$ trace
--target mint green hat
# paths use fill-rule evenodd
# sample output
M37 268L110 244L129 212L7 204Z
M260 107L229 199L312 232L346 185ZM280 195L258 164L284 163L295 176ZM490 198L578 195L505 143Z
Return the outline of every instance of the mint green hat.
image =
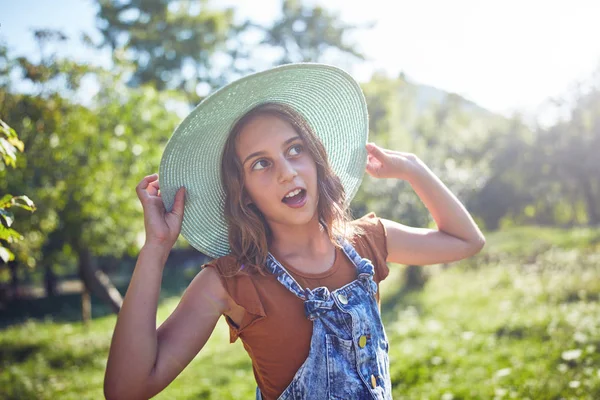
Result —
M228 229L224 215L225 193L221 185L220 170L222 154L227 137L236 121L254 107L264 103L280 103L288 105L302 115L325 146L331 167L342 181L348 204L356 193L362 180L367 162L368 115L366 101L358 83L346 72L334 66L311 63L300 63L280 66L244 77L223 87L207 97L185 118L175 130L165 148L159 168L159 175L162 199L167 210L171 210L177 189L186 186L185 208L181 234L194 248L211 257L216 258L229 254Z

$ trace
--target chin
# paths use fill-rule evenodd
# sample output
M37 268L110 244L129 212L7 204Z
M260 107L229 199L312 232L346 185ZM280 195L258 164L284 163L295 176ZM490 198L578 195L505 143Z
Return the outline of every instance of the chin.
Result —
M285 210L280 219L279 218L280 223L291 225L304 225L308 224L315 219L318 220L318 211L315 205L306 204L302 210Z

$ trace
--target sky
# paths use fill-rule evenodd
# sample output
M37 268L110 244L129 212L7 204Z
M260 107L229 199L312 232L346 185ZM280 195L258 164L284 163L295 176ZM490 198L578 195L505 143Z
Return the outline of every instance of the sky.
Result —
M319 4L339 13L342 20L353 23L375 22L375 28L362 31L351 38L369 59L349 71L358 81L367 81L374 70L383 70L395 77L401 70L413 81L459 94L491 111L507 115L516 111L552 120L555 116L548 108L549 100L568 93L576 83L589 79L600 66L600 25L597 21L600 11L600 0L422 0L416 1L394 0L304 0L309 4ZM90 0L0 0L0 39L6 42L15 54L38 54L30 29L44 27L61 29L73 39L79 38L79 32L95 33L95 3ZM278 16L280 0L217 0L213 4L237 6L237 15L267 24ZM92 53L72 40L68 48L69 56L78 60L108 64L108 53Z

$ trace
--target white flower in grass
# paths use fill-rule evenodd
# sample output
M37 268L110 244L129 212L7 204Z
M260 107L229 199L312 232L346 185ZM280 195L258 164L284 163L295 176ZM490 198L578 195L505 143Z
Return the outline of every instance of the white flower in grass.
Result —
M586 351L589 353L595 353L596 349L596 346L594 345L589 345L586 347Z
M588 338L586 337L588 336L581 332L576 332L574 335L574 339L576 342L583 343L587 342Z
M498 377L503 377L509 375L511 372L511 368L505 368L498 370L495 375Z
M568 370L568 366L566 364L562 363L560 364L559 364L557 368L558 368L558 370L562 373L566 372Z
M474 332L468 331L466 331L462 333L462 339L467 340L467 341L472 339L474 336Z
M571 349L573 350L564 351L562 354L562 358L566 361L570 361L578 359L581 355L583 350L579 349Z
M433 365L440 365L443 361L443 359L442 358L438 356L433 356L430 361L432 364Z
M441 398L441 400L452 400L454 399L454 395L451 393L444 393Z
M443 327L441 323L439 321L435 320L428 320L426 324L427 328L430 332L436 332L440 331Z
M572 388L578 388L580 385L581 384L580 381L570 381L569 383L569 387Z

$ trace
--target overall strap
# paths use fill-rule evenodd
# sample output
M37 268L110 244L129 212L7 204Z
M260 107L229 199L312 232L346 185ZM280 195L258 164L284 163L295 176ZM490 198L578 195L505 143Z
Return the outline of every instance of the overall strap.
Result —
M372 278L373 278L374 274L374 268L370 260L366 258L361 257L356 251L352 245L347 241L341 242L343 251L356 267L359 280L364 284L368 291L374 294L377 292L377 285Z
M334 307L334 301L327 287L318 287L312 290L308 288L303 289L282 265L269 252L266 264L268 270L272 273L281 284L304 302L305 312L307 319L314 320L323 313Z
M303 300L307 300L306 290L309 289L303 289L291 275L275 258L270 252L267 257L266 266L268 270L272 273L281 284L298 297Z

